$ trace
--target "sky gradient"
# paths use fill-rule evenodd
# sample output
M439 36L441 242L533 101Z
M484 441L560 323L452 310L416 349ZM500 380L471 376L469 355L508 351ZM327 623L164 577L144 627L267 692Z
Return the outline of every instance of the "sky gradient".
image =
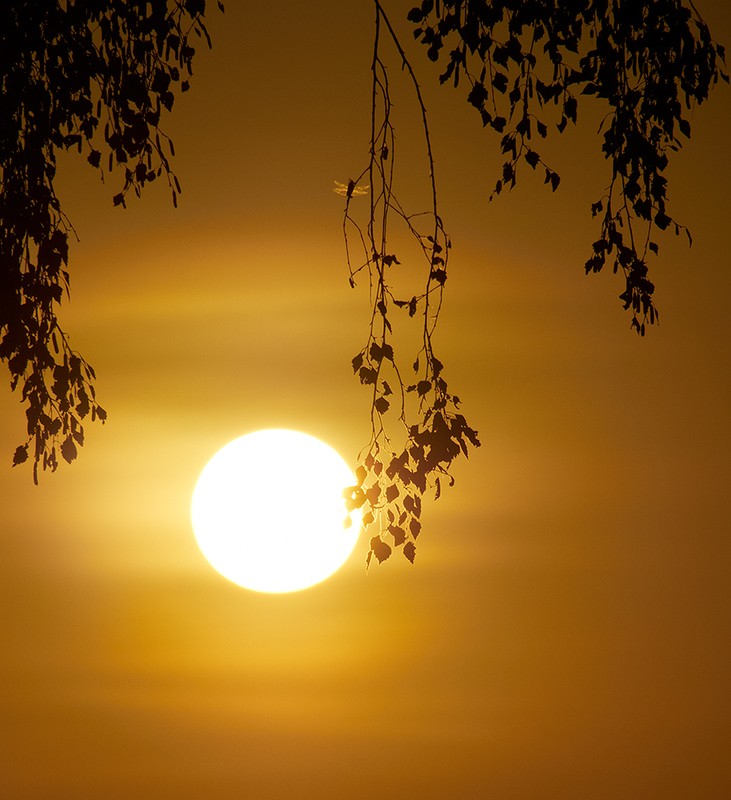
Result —
M349 366L367 336L368 291L349 289L341 235L342 199L331 190L368 164L371 4L287 1L273 5L229 3L225 16L209 14L214 51L199 53L191 91L179 99L167 129L174 139L183 191L177 211L157 185L125 210L113 208L114 178L103 186L84 164L62 163L58 193L81 238L71 248L72 299L61 315L73 345L94 365L107 425L90 425L78 461L34 485L27 467L10 468L13 448L24 439L24 413L9 388L0 394L0 508L0 795L17 800L237 798L323 800L372 798L570 800L725 798L731 793L731 731L730 358L729 216L731 93L724 83L693 117L693 139L669 169L671 210L693 231L694 245L666 235L654 265L660 322L643 340L630 331L618 276L582 274L596 231L588 209L608 182L591 107L551 152L563 184L554 195L528 174L515 191L487 204L500 163L495 142L457 92L436 86L433 67L414 49L407 24L399 26L421 75L431 119L442 213L454 246L436 352L483 446L455 469L457 484L426 509L414 567L399 556L365 574L366 538L335 577L309 590L279 597L246 592L215 574L195 546L189 520L190 495L203 464L227 441L261 427L292 427L324 439L352 463L369 436L369 400ZM421 153L412 102L404 91L395 108L405 181L417 199ZM731 13L724 2L698 3L717 40L731 44ZM412 3L388 3L394 23ZM391 63L396 92L402 79L395 57Z

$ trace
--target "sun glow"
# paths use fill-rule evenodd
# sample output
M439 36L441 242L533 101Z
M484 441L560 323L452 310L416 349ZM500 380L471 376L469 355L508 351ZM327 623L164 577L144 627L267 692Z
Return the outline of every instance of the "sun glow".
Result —
M333 574L345 562L355 546L360 528L360 516L346 511L342 490L355 483L353 473L335 450L316 438L296 431L277 429L258 431L234 440L217 452L204 468L194 489L191 508L192 525L198 545L208 561L222 575L240 586L262 592L278 593L300 590L318 583Z

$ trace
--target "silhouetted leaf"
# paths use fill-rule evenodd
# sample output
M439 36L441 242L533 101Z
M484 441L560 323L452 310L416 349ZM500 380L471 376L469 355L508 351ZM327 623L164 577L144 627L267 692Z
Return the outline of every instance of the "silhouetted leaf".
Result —
M495 72L492 79L492 84L498 92L503 93L507 92L508 81L508 77L503 73L499 72Z
M393 549L377 535L370 540L370 546L371 550L377 559L380 564L387 559L388 559Z
M72 436L68 435L61 446L61 453L64 459L70 464L77 456L77 449Z
M28 445L22 445L17 447L14 453L13 460L13 466L15 466L24 463L28 458Z
M443 268L432 269L431 277L441 285L445 283L447 277L447 273Z
M469 103L479 109L483 107L488 97L488 92L484 85L480 82L476 82L473 86L467 98Z
M373 507L378 503L381 492L381 487L377 482L371 486L365 491L365 498L372 507Z
M655 217L654 221L658 228L665 230L669 226L672 221L671 218L662 212L658 212Z
M374 369L365 366L360 368L359 372L359 376L361 383L366 384L375 384L377 377L378 372Z
M379 397L374 401L374 406L380 414L384 414L388 409L390 404L388 400L384 397Z
M394 546L399 547L403 545L406 540L406 532L402 528L394 524L388 525L388 530L392 537L393 538Z

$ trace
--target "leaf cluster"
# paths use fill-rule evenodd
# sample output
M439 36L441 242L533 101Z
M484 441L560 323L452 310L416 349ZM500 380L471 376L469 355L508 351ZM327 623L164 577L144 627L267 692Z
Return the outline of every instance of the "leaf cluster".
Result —
M693 3L682 0L575 0L569 3L532 0L425 0L407 14L414 26L414 35L426 48L428 58L442 64L441 83L467 81L467 101L478 110L483 125L498 133L505 161L490 198L515 185L520 164L544 170L545 182L555 191L561 179L543 160L539 144L553 129L563 133L569 122L576 123L580 96L595 97L608 109L602 125L602 152L611 165L611 181L599 200L592 205L592 215L601 215L601 232L584 267L587 273L600 272L609 258L615 272L622 270L626 283L620 299L632 315L632 327L643 335L647 324L657 320L647 262L648 251L657 254L659 245L652 239L653 230L688 231L670 216L667 205L667 181L665 177L669 151L678 150L691 133L689 111L708 97L709 89L721 78L729 82L723 67L724 48L715 43Z
M360 177L367 175L371 192L366 225L359 223L351 205L353 192L347 192L343 227L351 287L361 272L367 273L371 290L372 309L367 343L351 361L355 375L371 393L371 439L361 455L356 473L357 484L346 491L348 510L362 509L362 523L371 532L367 564L385 561L396 548L412 563L421 526L422 496L432 488L438 498L443 480L453 483L450 469L454 459L480 444L476 433L458 410L460 399L449 391L441 363L434 353L433 340L447 278L450 241L439 214L433 158L424 104L418 82L380 4L376 2L376 19L372 69L371 115L372 119L371 155L369 165ZM399 202L395 174L396 148L388 70L382 52L381 30L386 30L408 74L421 111L431 191L429 211L410 213ZM393 272L405 273L407 267L390 248L390 233L398 222L416 243L423 258L408 271L417 277L412 293L395 294ZM398 330L411 321L421 327L421 346L408 371L412 377L407 379L394 350ZM365 260L354 270L349 245L349 228L355 229Z
M416 540L421 530L422 496L431 488L439 499L443 479L451 486L455 482L449 471L454 459L461 455L468 456L469 446L478 447L480 443L477 434L459 411L460 398L450 393L442 374L443 366L430 348L424 346L411 367L415 382L404 387L391 345L379 343L374 336L369 346L354 357L352 367L362 383L373 387L371 441L356 471L357 484L346 491L347 510L362 509L362 524L371 531L367 565L375 557L379 563L389 557L394 548L401 548L404 556L413 563L416 550ZM403 426L404 434L397 445L387 434L387 414L395 412ZM417 399L418 414L407 415L406 401L410 395ZM395 376L400 396L395 397L386 373Z
M34 481L39 467L55 470L59 454L70 463L84 440L83 419L107 418L95 398L93 369L72 348L57 319L57 307L69 290L68 258L70 225L54 189L58 152L78 152L102 176L120 170L123 183L112 202L123 207L129 190L139 196L145 185L165 175L175 204L181 187L169 163L175 147L160 128L161 117L173 107L176 91L188 90L196 39L211 43L203 21L206 0L150 0L144 3L115 0L75 2L40 2L17 0L0 4L0 358L8 363L13 391L19 386L26 409L28 440L15 451L13 464L26 462L33 441Z

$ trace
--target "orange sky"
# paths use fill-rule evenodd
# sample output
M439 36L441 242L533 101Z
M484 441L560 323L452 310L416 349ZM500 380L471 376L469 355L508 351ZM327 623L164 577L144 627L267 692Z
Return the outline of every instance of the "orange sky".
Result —
M730 407L729 139L731 93L724 84L693 120L693 141L670 170L671 209L694 233L694 246L665 237L655 269L661 324L640 341L616 298L623 288L612 274L586 278L582 269L595 233L588 210L607 178L591 123L556 145L554 162L564 180L556 196L531 179L489 206L485 199L499 165L494 142L455 92L428 87L443 215L454 245L437 353L484 446L456 469L457 485L427 509L415 567L398 558L365 574L366 538L340 573L312 590L283 596L256 595L213 574L194 544L188 514L190 494L202 465L226 441L260 427L295 427L326 440L351 461L368 437L368 400L348 365L366 337L368 292L348 289L340 230L342 201L331 188L366 166L369 126L370 3L229 4L225 17L210 13L214 52L199 54L192 91L180 99L170 122L184 194L176 211L159 187L124 211L111 207L116 184L99 185L92 170L67 164L58 189L82 240L71 251L72 301L61 314L74 344L95 366L108 424L90 427L79 460L33 486L29 468L9 468L25 424L17 396L0 393L0 451L7 456L0 483L0 794L10 800L232 799L500 798L581 800L723 798L731 792L729 483ZM731 11L719 0L699 3L717 39L731 43ZM419 163L408 99L398 105L403 163ZM424 85L433 70L417 58ZM392 2L393 18L411 2Z

